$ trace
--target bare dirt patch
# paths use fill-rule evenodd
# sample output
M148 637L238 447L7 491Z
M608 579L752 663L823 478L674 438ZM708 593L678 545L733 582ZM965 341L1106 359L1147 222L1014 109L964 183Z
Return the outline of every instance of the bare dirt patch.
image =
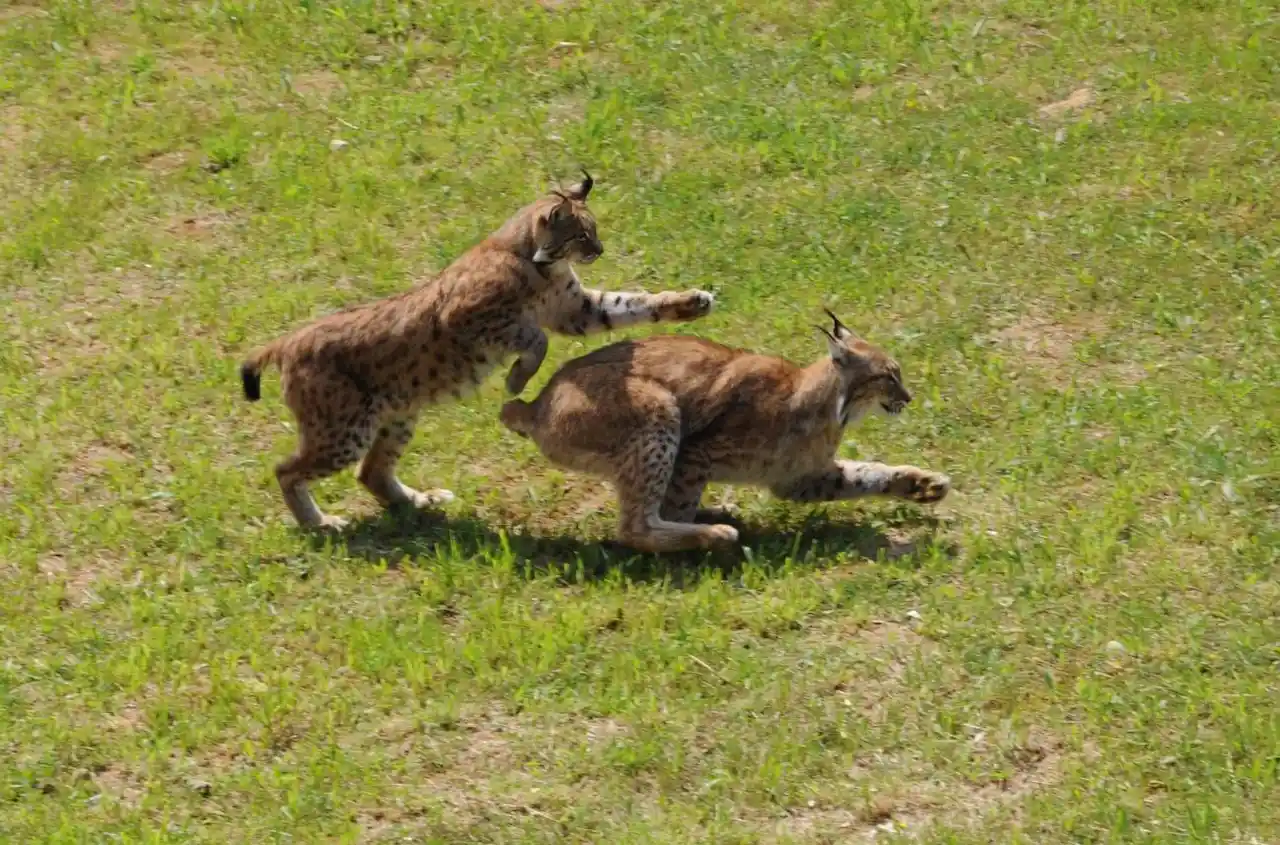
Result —
M165 227L166 232L179 238L201 240L210 238L232 221L228 215L214 212L185 215L181 215L172 219Z
M145 168L154 173L165 175L178 171L186 164L188 154L184 151L171 151L152 156L143 163Z
M39 16L44 16L48 14L45 10L36 6L19 3L0 7L0 21L8 22L20 20L26 18L33 18Z
M40 291L18 290L13 299L21 304L21 312L32 315L25 332L16 339L15 346L26 351L33 367L43 374L64 378L101 368L106 360L121 352L110 340L113 316L120 311L160 307L170 297L176 280L164 278L145 265L104 270L90 266L91 257L86 252L66 270L66 275L50 281L62 284L61 288L49 287Z
M303 96L327 100L340 93L344 90L345 86L341 77L335 72L328 70L315 70L300 73L293 76L290 81L290 86L294 92Z
M1071 371L1075 369L1075 347L1086 339L1102 334L1106 323L1098 315L1078 315L1068 318L1059 319L1035 312L1024 315L1013 324L995 333L994 338L1014 353L1016 362L1038 372L1054 384L1062 386L1069 382Z
M759 825L774 835L765 841L783 840L806 842L872 842L890 835L915 840L937 826L978 831L990 814L1011 809L1016 819L1019 804L1037 791L1054 786L1062 777L1063 755L1058 742L1033 732L1026 740L1000 752L992 748L989 753L1005 761L1008 774L982 783L962 781L912 760L886 756L869 762L869 766L856 765L849 775L851 788L842 790L849 800L810 800L806 806L790 808L786 816ZM985 736L974 737L975 756L984 753Z
M1058 101L1043 105L1038 111L1040 117L1044 119L1059 119L1068 115L1086 108L1095 102L1096 96L1092 87L1084 86L1073 91L1066 97Z
M1078 351L1082 344L1105 339L1110 331L1108 321L1100 314L1082 312L1054 318L1038 310L1023 315L1011 325L994 333L991 338L1010 353L1011 360L1021 369L1035 373L1052 386L1060 389L1070 384L1073 378L1099 383L1104 382L1129 386L1139 383L1148 376L1147 368L1133 360L1108 360L1080 361Z
M51 584L61 583L64 591L64 603L72 607L85 607L99 600L93 588L101 581L120 578L123 568L122 563L118 560L100 555L79 560L73 565L60 553L51 553L40 558L37 563L38 568Z
M1090 201L1103 200L1125 202L1136 198L1141 199L1147 198L1147 193L1139 194L1130 185L1114 185L1094 183L1085 183L1072 188L1072 192L1077 198Z
M165 70L176 77L200 79L223 78L228 75L228 68L217 60L209 56L196 52L191 52L170 57L164 64Z
M869 754L855 761L844 779L828 780L806 805L790 808L785 817L759 820L766 841L787 839L802 842L868 842L890 835L916 839L935 826L977 830L992 813L1019 813L1018 805L1037 791L1054 786L1063 776L1065 751L1059 740L1036 729L1017 731L1004 724L984 727L970 726L967 747L970 774L966 776L913 751ZM882 725L901 717L893 715L920 664L930 664L931 683L964 682L941 656L942 647L918 630L919 617L908 610L903 619L836 619L811 627L804 638L843 663L843 668L811 690L810 697L829 698L837 708L850 708L872 725Z
M1072 325L1041 316L1026 315L1012 325L998 332L996 337L1020 352L1028 360L1040 366L1059 365L1070 358L1075 344L1090 332L1091 328L1087 325Z
M112 763L102 770L93 775L93 782L101 794L112 798L130 807L137 805L145 791L145 786L141 778L127 767L119 763Z
M554 97L547 105L547 123L552 126L570 125L581 122L585 117L587 109L587 101L585 95L578 93L567 93Z
M494 778L527 778L521 770L514 744L531 726L522 725L519 719L497 712L459 720L457 736L447 743L453 750L452 759L427 778L428 789L460 821L481 819L494 805L492 791L495 786Z
M604 718L588 720L585 725L585 733L588 743L594 748L607 746L616 739L627 735L630 731L629 727L612 719Z
M872 724L882 724L888 719L890 703L905 683L909 666L913 660L928 660L937 650L935 644L904 623L881 620L867 622L846 619L819 626L809 634L808 639L856 657L840 675L829 692L843 707L856 709Z
M115 468L131 463L134 457L128 449L111 443L101 442L94 442L71 454L66 464L58 475L56 485L61 495L68 496L76 496L83 490L89 481L105 475Z
M0 109L0 152L5 154L0 159L12 161L21 150L25 148L32 135L25 123L23 110L16 106L8 106ZM1 172L9 167L0 167Z
M146 716L138 705L133 702L127 702L110 718L110 724L113 729L125 733L132 733L141 729L146 724Z

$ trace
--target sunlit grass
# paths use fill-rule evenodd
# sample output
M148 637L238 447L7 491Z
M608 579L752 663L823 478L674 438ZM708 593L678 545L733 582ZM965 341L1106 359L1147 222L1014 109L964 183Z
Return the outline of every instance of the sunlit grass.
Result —
M856 842L901 835L928 842L1273 841L1280 835L1280 646L1277 280L1280 17L1272 3L838 3L280 2L56 2L0 5L0 289L6 326L0 359L0 838L33 841ZM294 440L273 374L259 406L242 401L234 369L245 351L316 314L398 291L440 267L579 164L590 167L606 257L582 274L598 287L716 290L712 317L677 329L805 361L823 349L811 326L826 305L897 358L916 399L902 419L851 430L846 455L925 465L952 475L957 492L934 512L888 502L800 509L745 490L714 490L751 525L742 552L719 557L637 558L609 545L613 497L595 481L558 472L496 422L502 385L425 415L402 476L459 494L446 518L387 519L348 474L318 486L323 505L362 524L335 544L294 531L271 473ZM557 338L533 394L558 363L602 342Z

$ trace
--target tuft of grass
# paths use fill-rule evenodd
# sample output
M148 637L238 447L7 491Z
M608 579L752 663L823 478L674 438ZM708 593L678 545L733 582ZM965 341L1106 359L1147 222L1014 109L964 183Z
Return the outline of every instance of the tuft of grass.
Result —
M0 6L0 293L7 331L0 358L0 835L8 841L851 842L1275 841L1280 835L1280 531L1277 109L1280 19L1273 3L811 2L702 3L222 2L54 2ZM293 440L274 377L260 406L241 401L234 368L245 350L317 314L394 292L437 269L579 163L592 169L607 259L586 271L588 283L611 288L713 288L721 305L710 319L678 329L805 361L822 350L808 326L825 305L896 355L917 398L902 422L870 422L849 434L846 455L922 464L952 474L957 493L933 512L883 502L796 508L745 490L713 490L749 524L740 553L659 559L608 546L613 502L597 482L557 472L496 422L501 385L425 414L403 476L460 494L445 516L384 517L346 474L319 486L327 508L358 517L358 528L335 542L293 531L270 472ZM535 392L556 365L612 338L556 340Z

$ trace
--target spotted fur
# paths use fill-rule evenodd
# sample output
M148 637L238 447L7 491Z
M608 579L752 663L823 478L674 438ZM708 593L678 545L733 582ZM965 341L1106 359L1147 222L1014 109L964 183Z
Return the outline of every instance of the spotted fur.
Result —
M244 396L253 401L260 397L260 373L269 364L281 367L284 400L298 421L298 451L276 467L276 474L292 514L303 527L339 527L345 522L320 511L306 484L359 461L358 480L384 505L430 506L453 498L448 490L417 491L400 483L394 466L411 440L418 415L426 405L462 397L511 355L517 356L506 377L506 390L517 396L542 364L549 343L545 331L581 335L648 321L697 319L710 311L714 298L706 292L616 293L583 289L572 264L592 262L604 252L586 201L592 185L589 175L583 182L533 202L433 279L400 295L323 317L263 346L240 367Z
M872 410L895 416L911 401L897 364L882 350L858 338L832 315L833 327L826 334L829 354L807 367L688 336L659 336L613 344L566 363L533 402L515 400L504 404L500 419L514 432L531 438L553 464L610 479L619 497L619 540L641 550L663 552L736 542L737 531L727 524L694 524L704 487L712 481L765 486L781 498L804 502L830 501L882 494L920 503L936 502L946 496L951 482L945 475L914 467L836 459L844 428Z

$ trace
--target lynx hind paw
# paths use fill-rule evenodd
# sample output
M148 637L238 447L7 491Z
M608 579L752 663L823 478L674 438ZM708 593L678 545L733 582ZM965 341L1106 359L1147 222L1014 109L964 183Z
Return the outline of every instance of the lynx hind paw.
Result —
M950 478L945 475L921 470L904 477L902 481L902 498L920 504L928 504L940 501L950 492Z
M321 517L319 522L307 528L318 533L340 533L346 530L350 525L350 521L343 517L327 514Z
M715 299L714 295L708 292L700 290L692 290L675 295L670 305L663 309L663 316L668 319L681 320L693 320L706 316L713 310Z
M439 507L455 500L455 496L450 490L440 488L425 490L409 490L409 504L413 507L419 509L430 509Z

